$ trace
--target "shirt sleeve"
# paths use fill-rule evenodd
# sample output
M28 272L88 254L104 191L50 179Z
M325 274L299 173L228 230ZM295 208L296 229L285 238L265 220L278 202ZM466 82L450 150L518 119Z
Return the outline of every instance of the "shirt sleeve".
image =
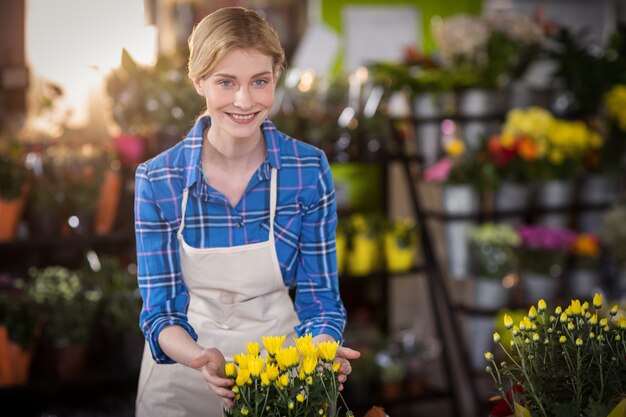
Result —
M140 317L140 327L150 347L153 358L158 363L166 364L175 363L161 349L158 343L158 337L163 328L170 325L178 325L184 328L195 341L198 337L187 320L187 309L189 302L189 293L182 279L178 252L177 229L162 216L158 201L170 196L159 196L155 193L146 164L140 164L136 172L135 181L135 228L138 274L138 284L143 300L143 305Z
M335 236L337 219L334 184L329 164L323 152L320 151L320 165L317 177L317 190L314 200L303 208L303 216L300 240L300 260L297 272L297 284L295 301L297 313L301 323L295 330L299 336L309 333L315 336L321 334L327 334L342 342L346 319L346 312L339 293Z

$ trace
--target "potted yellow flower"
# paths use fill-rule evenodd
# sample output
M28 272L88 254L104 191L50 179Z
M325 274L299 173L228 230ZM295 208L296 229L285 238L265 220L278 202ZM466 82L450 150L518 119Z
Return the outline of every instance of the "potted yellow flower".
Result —
M386 266L387 271L391 273L400 273L409 271L413 267L415 260L419 236L417 227L414 221L410 219L403 219L389 222L384 234L384 250Z
M504 316L503 323L511 338L509 345L502 344L503 337L497 332L493 334L493 341L500 346L505 359L499 362L494 354L488 351L484 355L489 364L485 369L493 378L495 386L502 399L489 415L496 416L531 416L546 417L569 416L611 417L622 415L626 406L626 343L626 317L616 315L618 310L616 305L609 310L603 308L603 297L595 293L591 303L574 299L566 309L557 306L551 314L544 299L529 308L528 314L517 323L508 315Z
M226 364L225 371L227 376L235 380L232 390L235 394L234 405L230 410L225 410L225 416L230 417L252 416L257 417L277 417L286 416L295 417L318 416L336 417L342 415L349 417L354 416L343 401L345 412L341 413L342 405L337 403L344 400L338 389L337 373L341 364L334 360L339 343L327 341L315 345L310 334L295 339L295 346L283 347L286 336L268 336L261 338L268 357L262 357L258 342L248 342L246 351L234 356L233 361Z

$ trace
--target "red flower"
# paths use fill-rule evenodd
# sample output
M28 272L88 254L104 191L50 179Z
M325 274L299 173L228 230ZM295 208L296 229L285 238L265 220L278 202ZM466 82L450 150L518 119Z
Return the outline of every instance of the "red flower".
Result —
M505 394L505 398L501 398L495 405L489 413L489 417L503 417L512 416L515 412L510 408L509 404L512 404L514 395L519 392L523 392L523 389L521 385L516 385L512 388Z

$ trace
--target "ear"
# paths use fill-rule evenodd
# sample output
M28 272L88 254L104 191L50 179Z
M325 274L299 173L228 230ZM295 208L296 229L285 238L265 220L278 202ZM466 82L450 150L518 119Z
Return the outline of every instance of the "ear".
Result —
M199 78L193 81L193 83L196 90L196 91L199 95L204 97L203 85L205 81L203 78Z

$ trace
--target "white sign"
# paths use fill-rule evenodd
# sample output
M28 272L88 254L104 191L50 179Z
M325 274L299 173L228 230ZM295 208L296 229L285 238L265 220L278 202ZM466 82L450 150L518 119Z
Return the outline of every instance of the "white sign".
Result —
M400 61L403 56L403 49L409 46L421 49L422 41L420 12L417 7L409 5L390 6L347 6L343 8L342 13L346 52L345 67L346 72L352 72L359 66L366 65L372 61Z

